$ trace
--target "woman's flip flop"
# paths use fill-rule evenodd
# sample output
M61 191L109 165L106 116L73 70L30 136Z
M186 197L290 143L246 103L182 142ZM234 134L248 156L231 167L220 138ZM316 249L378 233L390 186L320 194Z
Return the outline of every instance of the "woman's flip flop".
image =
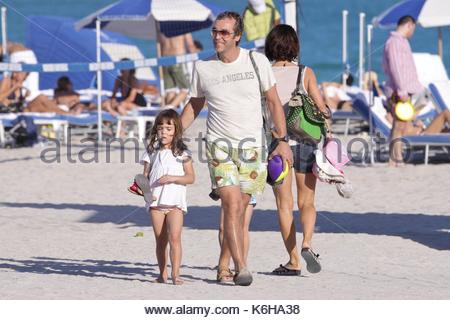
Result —
M281 264L280 265L280 266L273 270L272 273L272 274L276 275L285 276L301 276L301 270L291 269L290 269L285 266Z
M317 273L321 271L321 266L318 259L319 255L319 254L314 253L310 248L302 248L301 253L302 257L303 257L307 264L307 268L308 272L313 273Z

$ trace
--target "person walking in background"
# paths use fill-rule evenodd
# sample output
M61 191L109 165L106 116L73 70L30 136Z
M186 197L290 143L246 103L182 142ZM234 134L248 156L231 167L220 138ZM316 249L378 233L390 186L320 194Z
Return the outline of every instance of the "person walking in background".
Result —
M208 107L207 128L207 146L206 151L210 173L212 188L218 190L224 212L224 242L229 247L237 272L234 277L234 284L248 286L254 281L247 267L244 248L244 215L251 195L261 194L266 184L267 171L264 150L264 130L262 113L260 84L252 60L258 68L262 90L268 103L268 107L277 133L281 137L277 148L273 152L271 156L279 155L290 164L292 164L292 154L287 142L286 124L283 110L276 91L275 80L270 64L265 56L256 52L252 53L238 46L243 32L243 22L239 13L226 11L218 15L212 27L211 34L216 53L208 59L196 61L194 68L189 101L185 107L181 117L184 129L188 128L198 115L206 102Z
M266 36L272 28L280 23L280 15L273 3L272 0L249 0L248 5L245 10L243 14L244 26L244 30L248 41L252 41L258 39L265 38Z
M402 151L402 143L400 139L404 134L404 131L407 126L407 122L399 119L395 114L395 104L400 101L405 102L411 100L416 110L421 108L427 104L429 99L429 95L428 91L419 81L410 45L408 40L412 38L416 27L416 23L414 18L410 16L404 16L398 20L396 31L392 31L384 46L384 50L382 64L383 69L387 77L385 92L390 102L390 110L394 119L390 140L390 155L389 166L398 166L403 164Z
M289 142L294 158L293 166L295 174L289 173L285 178L282 184L273 188L276 200L282 237L289 256L288 262L278 267L272 272L277 275L301 275L301 265L296 242L296 234L293 211L292 176L294 176L297 188L298 208L300 212L300 218L303 231L303 237L301 253L307 264L307 270L312 273L317 273L322 269L318 259L318 255L312 249L312 239L316 218L315 198L316 178L312 172L312 167L315 160L314 152L317 148L317 144L292 137ZM287 114L288 103L299 81L300 89L311 97L322 113L329 118L331 113L325 104L317 84L316 76L311 68L294 63L301 60L298 56L300 44L295 30L289 25L282 24L273 28L267 36L265 46L265 54L272 63L272 67L277 83L278 94Z
M177 108L186 99L189 89L189 81L185 74L182 64L174 64L176 65L163 66L163 73L165 93L165 108ZM193 39L190 33L172 37L167 37L160 32L158 39L161 46L161 52L162 56L177 56L186 54L186 48L189 53L193 53L199 51L196 47Z
M189 61L184 64L183 65L186 78L187 79L190 81L192 75L194 63L193 61ZM199 40L194 39L193 42L195 48L193 52L191 53L198 53L204 50L203 45Z

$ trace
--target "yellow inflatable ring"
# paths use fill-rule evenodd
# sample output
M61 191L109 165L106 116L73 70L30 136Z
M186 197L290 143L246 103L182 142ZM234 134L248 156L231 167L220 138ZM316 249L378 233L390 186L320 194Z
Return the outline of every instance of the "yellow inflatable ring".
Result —
M395 114L397 118L403 121L409 121L413 119L415 110L413 105L409 101L407 102L398 102L395 106Z

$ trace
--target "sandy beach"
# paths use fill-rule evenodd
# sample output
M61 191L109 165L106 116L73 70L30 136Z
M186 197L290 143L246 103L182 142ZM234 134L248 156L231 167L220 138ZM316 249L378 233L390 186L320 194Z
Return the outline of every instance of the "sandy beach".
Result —
M125 161L120 161L121 150L112 148L110 164L106 158L106 149L100 148L97 163L69 163L65 146L62 147L61 163L44 163L39 156L48 146L0 151L0 267L1 299L450 299L450 197L449 164L413 165L391 170L384 163L369 167L349 166L346 172L356 191L351 199L340 198L334 187L319 182L317 190L317 227L313 242L315 250L320 254L323 270L318 274L308 274L303 262L303 277L282 277L270 275L271 270L287 260L279 229L273 194L269 187L259 199L252 222L249 266L254 275L254 283L249 287L220 286L215 282L218 247L217 235L219 212L218 203L209 199L210 184L206 164L198 159L197 144L192 142L197 182L188 188L189 211L185 218L183 237L183 258L181 274L187 280L184 286L165 285L150 283L158 275L153 232L141 198L130 194L126 189L135 174L143 170L135 160L135 152L131 144L123 153ZM193 138L204 128L204 119L198 119L188 133ZM78 144L69 153L75 158L85 146ZM297 240L301 242L301 233L297 232ZM85 159L94 157L86 152Z

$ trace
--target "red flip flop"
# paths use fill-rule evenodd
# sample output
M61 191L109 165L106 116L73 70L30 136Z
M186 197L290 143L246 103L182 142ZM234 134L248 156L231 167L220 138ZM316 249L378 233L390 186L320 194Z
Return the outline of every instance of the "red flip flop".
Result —
M143 192L142 191L137 184L135 180L132 185L127 189L129 192L139 196L143 196Z

